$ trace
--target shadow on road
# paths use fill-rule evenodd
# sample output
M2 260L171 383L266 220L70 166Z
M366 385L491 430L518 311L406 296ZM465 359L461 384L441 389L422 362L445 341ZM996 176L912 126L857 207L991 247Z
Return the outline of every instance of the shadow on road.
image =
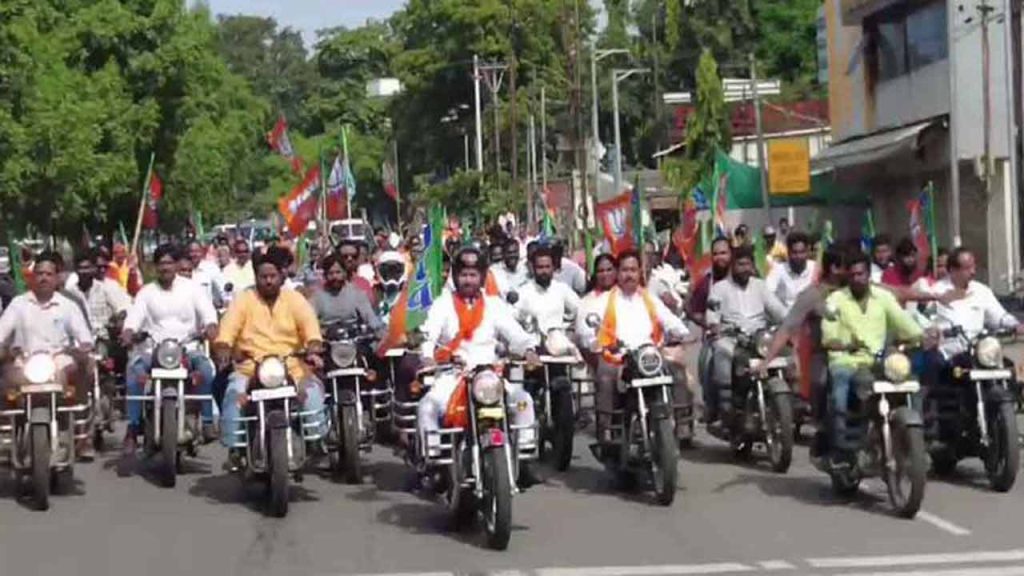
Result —
M852 497L840 496L833 491L828 477L824 474L817 476L791 476L771 474L741 473L734 478L715 487L714 493L719 494L725 493L734 488L745 486L754 486L767 496L774 498L789 498L803 504L812 506L854 508L874 514L891 517L891 512L885 504L885 498L865 491L862 483L862 489Z
M421 502L406 502L394 504L379 512L377 516L378 522L400 528L404 531L414 535L434 535L447 537L459 543L484 549L486 548L484 531L477 521L461 529L456 527L452 517L448 513L441 500L434 500L424 497ZM512 533L530 530L525 526L512 523ZM513 500L513 520L515 517Z
M203 476L198 478L189 490L190 495L204 498L209 502L216 504L239 505L253 511L262 513L264 509L265 482L257 480L245 480L242 476L231 473L226 473L221 475ZM293 482L289 484L290 502L316 502L320 500L316 493L301 485Z

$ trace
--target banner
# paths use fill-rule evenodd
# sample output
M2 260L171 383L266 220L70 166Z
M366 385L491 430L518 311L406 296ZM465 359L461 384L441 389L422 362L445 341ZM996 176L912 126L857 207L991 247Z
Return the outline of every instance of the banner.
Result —
M399 195L397 184L397 180L394 167L387 161L384 161L382 165L382 179L383 189L386 195L394 201L398 201Z
M617 256L623 252L635 249L634 226L634 214L633 193L627 192L617 197L597 204L595 208L597 219L611 248L613 255Z
M158 208L163 195L162 183L155 171L151 175L145 198L146 204L142 224L147 229L155 229L158 225Z
M293 237L300 237L306 230L310 222L316 218L320 186L321 174L319 168L314 167L308 172L304 181L287 196L281 199L278 204L279 211L283 218L289 231Z

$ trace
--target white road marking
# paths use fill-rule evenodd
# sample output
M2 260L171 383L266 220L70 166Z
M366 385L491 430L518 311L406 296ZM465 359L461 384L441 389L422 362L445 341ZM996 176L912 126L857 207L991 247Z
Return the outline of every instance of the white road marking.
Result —
M459 576L453 572L402 572L400 573L371 573L352 575L353 576Z
M924 511L919 511L915 519L926 522L938 528L957 536L964 536L972 534L969 530L928 512Z
M762 569L768 571L791 570L795 570L796 566L788 562L781 560L771 560L769 561L763 561L758 563L758 566Z
M600 567L572 568L551 568L535 570L536 576L668 576L701 575L751 572L758 570L754 567L738 563L720 563L716 564L682 565L642 566Z
M1018 550L979 552L879 556L852 557L814 558L805 560L809 565L815 568L859 568L905 566L948 564L970 564L994 562L1010 562L1024 560L1024 549Z
M885 572L863 573L845 573L841 576L1024 576L1024 566L1010 566L1008 567L998 567L982 568L978 567L962 568L943 570L933 570L935 569L904 572Z

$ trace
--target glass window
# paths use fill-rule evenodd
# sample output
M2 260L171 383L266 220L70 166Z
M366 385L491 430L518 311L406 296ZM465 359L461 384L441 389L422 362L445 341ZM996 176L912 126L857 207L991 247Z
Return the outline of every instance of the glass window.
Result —
M948 36L946 7L944 2L932 2L913 11L907 16L907 45L910 69L916 69L938 61L945 60L948 56Z
M906 47L906 30L905 21L901 18L890 19L877 21L876 52L878 71L878 80L883 81L898 77L908 73Z

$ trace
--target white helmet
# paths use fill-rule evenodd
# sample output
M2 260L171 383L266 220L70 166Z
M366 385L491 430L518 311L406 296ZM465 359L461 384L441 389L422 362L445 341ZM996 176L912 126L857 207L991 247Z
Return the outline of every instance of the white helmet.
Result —
M380 281L381 286L385 293L394 293L400 290L404 286L407 279L407 268L405 258L399 253L395 251L388 251L381 253L377 263L377 275Z

